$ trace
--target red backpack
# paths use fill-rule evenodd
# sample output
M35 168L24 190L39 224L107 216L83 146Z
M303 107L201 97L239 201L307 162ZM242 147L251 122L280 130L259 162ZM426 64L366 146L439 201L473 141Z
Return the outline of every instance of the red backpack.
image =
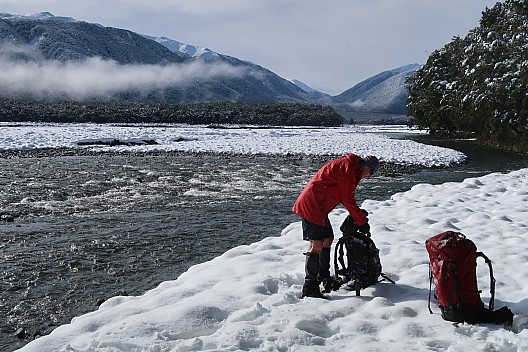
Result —
M495 281L491 261L482 252L478 252L474 243L459 232L447 231L430 238L425 242L430 261L430 293L433 279L435 284L435 297L438 301L444 320L456 322L481 323L503 323L512 324L513 314L506 306L494 312ZM476 276L477 257L483 257L490 269L490 290L491 296L487 309L481 299ZM429 293L429 310L431 314L430 301Z

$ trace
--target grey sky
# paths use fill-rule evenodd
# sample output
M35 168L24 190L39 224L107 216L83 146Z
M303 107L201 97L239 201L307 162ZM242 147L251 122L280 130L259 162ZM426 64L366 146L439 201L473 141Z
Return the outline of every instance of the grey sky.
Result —
M338 94L367 78L382 71L413 63L425 63L429 53L445 45L455 36L465 36L470 29L478 26L482 11L487 7L492 7L497 1L483 0L248 0L158 0L144 1L122 0L0 0L0 12L15 14L28 14L47 11L57 16L65 16L106 26L128 29L143 34L167 37L185 43L208 48L214 51L258 64L288 79L297 79L315 88L333 95Z

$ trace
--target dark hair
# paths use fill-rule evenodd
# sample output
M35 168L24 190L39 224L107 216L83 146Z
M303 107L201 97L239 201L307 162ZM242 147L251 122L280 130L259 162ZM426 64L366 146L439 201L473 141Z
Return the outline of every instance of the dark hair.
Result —
M379 169L379 161L377 157L375 156L370 155L364 158L361 158L365 165L369 166L371 173L371 175L375 175L378 173Z

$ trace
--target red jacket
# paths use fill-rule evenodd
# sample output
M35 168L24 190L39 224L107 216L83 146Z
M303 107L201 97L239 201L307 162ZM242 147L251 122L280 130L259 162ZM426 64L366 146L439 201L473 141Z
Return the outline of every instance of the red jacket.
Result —
M358 226L365 224L367 220L364 214L357 205L355 198L355 191L361 179L361 170L359 164L360 157L353 154L348 154L343 157L331 161L323 166L312 178L305 187L297 199L292 209L294 213L298 215L302 218L316 224L323 226L327 226L327 216L338 204L342 204L348 211Z

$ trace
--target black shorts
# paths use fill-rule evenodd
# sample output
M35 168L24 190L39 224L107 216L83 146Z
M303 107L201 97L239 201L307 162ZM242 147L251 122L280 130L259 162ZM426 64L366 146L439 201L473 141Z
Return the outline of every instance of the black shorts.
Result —
M327 220L328 225L324 226L318 225L302 218L303 240L323 240L326 238L334 238L333 230L331 224Z

